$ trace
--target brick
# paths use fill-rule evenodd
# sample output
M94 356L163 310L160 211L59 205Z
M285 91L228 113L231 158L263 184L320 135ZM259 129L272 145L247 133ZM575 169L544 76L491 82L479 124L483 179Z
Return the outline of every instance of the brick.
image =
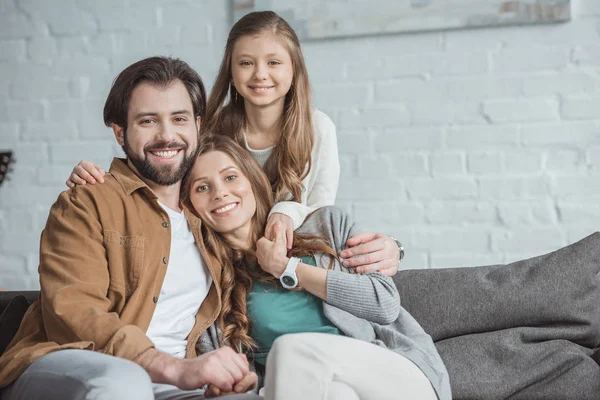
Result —
M374 177L379 177L383 175L389 175L394 174L394 163L389 155L380 154L376 156L370 156L358 155L358 176L367 178Z
M559 120L558 105L556 100L548 98L529 98L527 99L493 100L484 102L483 107L483 112L489 120L493 123L530 122L539 122Z
M10 11L5 13L0 14L0 31L0 39L6 39L27 38L36 34L37 30L34 24L30 20L20 13Z
M374 134L371 129L361 129L357 130L351 129L345 129L337 132L337 136L338 150L340 154L367 154L372 152L374 139L373 138Z
M57 44L55 39L51 37L35 37L37 38L32 38L28 41L27 52L30 59L35 62L42 63L47 63L49 64L57 57L58 53Z
M379 200L389 195L389 188L394 187L394 192L392 196L395 201L399 201L406 200L406 195L403 188L403 180L399 177L392 177L385 179L374 179L368 180L357 178L348 178L340 181L337 197L340 200L346 200L351 199L355 201L366 200Z
M563 122L559 124L553 123L524 125L522 128L522 136L523 144L527 146L535 146L539 145L552 146L556 145L586 147L600 144L600 124L593 122Z
M594 44L593 45L579 46L575 47L572 54L572 61L577 65L583 66L590 65L600 65L600 45Z
M45 109L43 103L39 101L0 101L0 121L11 123L26 121L43 121L45 118Z
M501 153L485 152L477 152L473 153L467 154L467 170L470 174L481 175L497 175L503 173L503 158Z
M394 103L414 101L417 93L420 99L424 98L428 99L432 97L437 98L441 98L442 94L442 87L437 81L418 78L406 78L391 82L384 82L375 84L375 94L374 98L377 103Z
M475 77L463 77L445 81L444 82L443 92L445 97L454 101L478 101L490 99L519 97L523 95L524 85L524 79L519 77L513 77L507 78L500 76L477 76Z
M550 194L549 182L543 177L532 177L514 178L510 177L490 178L479 178L479 195L481 199L499 200L509 200L528 199L543 198Z
M574 173L581 172L586 167L585 162L584 154L583 150L568 150L553 150L548 152L546 163L546 170L551 172L555 175L573 174Z
M600 79L584 73L564 73L559 71L548 74L533 76L528 76L523 83L523 92L525 96L539 96L555 94L561 94L584 93L588 92L597 93L600 89Z
M102 165L108 165L112 159L114 154L113 149L113 141L108 141L82 142L78 143L50 144L50 151L51 159L54 164L75 166L80 160L91 160Z
M446 147L452 149L461 149L497 150L499 148L511 148L516 147L519 143L519 134L517 128L513 126L500 126L486 125L472 126L467 125L463 126L454 126L447 131L446 138Z
M430 54L426 56L431 67L431 72L435 75L449 76L456 75L468 75L479 74L488 72L489 68L488 53L483 51L479 52L452 52L436 54Z
M437 199L441 200L446 199L458 199L475 198L477 195L477 186L474 180L467 178L461 178L453 177L451 178L425 179L415 179L407 182L407 187L409 195L411 199Z
M21 136L22 140L31 142L50 141L69 141L75 139L77 136L77 126L73 123L28 123L24 124Z
M15 291L22 290L39 290L40 288L38 279L37 275L22 275L18 276L6 275L2 274L0 277L0 284L4 289L9 290Z
M185 41L187 43L190 36L183 36L181 27L173 26L168 27L164 27L158 28L158 27L146 32L148 36L147 39L148 47L154 49L159 48L163 48L167 46L176 46L181 43Z
M512 149L504 152L504 159L506 172L513 175L515 174L524 175L538 175L542 173L542 162L543 152L538 149Z
M578 17L593 16L600 16L600 4L595 0L578 0L578 6L574 8L573 13L574 11L574 16Z
M529 47L521 49L505 49L495 52L492 56L493 71L496 71L504 73L509 72L527 72L539 70L553 70L565 68L569 64L570 58L570 49L567 47L546 46L542 47Z
M499 218L502 224L508 227L515 227L530 226L534 224L553 224L557 221L557 217L553 202L548 199L543 201L518 201L502 202L498 204L498 212Z
M2 186L3 190L10 191L14 190L17 187L23 185L30 185L35 183L36 179L36 167L29 165L25 165L20 162L18 158L12 168L12 171L9 172Z
M412 251L407 253L406 253L404 258L400 264L399 269L400 271L405 270L426 269L429 265L427 252L423 251Z
M429 230L423 230L417 231L412 235L410 248L414 248L418 250L427 250L433 253L438 252L456 252L467 251L477 253L489 252L490 243L489 233L484 229L468 227L464 228L448 227L450 228L437 228Z
M135 31L152 30L158 26L158 18L156 9L152 6L138 7L131 7L125 4L121 1L106 1L100 2L88 0L78 0L78 4L80 4L82 9L94 16L98 23L98 29L101 31L117 31L125 29Z
M350 178L354 178L358 175L357 168L357 163L356 156L352 155L342 155L339 157L340 165L340 179Z
M313 91L314 95L314 102L318 109L319 107L329 105L332 98L336 98L335 106L341 108L345 108L366 107L369 94L369 89L367 85L363 84L354 84L350 85L346 84L337 84L335 85L319 85L315 86Z
M496 209L492 204L475 201L448 201L442 202L435 200L426 206L426 217L429 222L434 225L446 225L450 224L454 226L459 226L467 224L495 224L497 221Z
M553 191L554 195L561 199L595 199L600 200L600 185L598 185L598 177L582 176L559 176L553 178Z
M557 249L566 245L566 240L561 230L556 227L544 226L546 227L535 228L523 227L517 230L513 230L502 232L492 232L491 237L493 251L502 251L507 253L514 252L524 252L532 256L541 254L549 250Z
M429 176L429 172L425 155L423 154L407 153L400 152L396 153L388 153L392 160L394 173L396 176L407 177L422 177Z
M439 153L430 155L430 161L431 171L433 176L440 176L465 175L465 165L464 158L462 153Z
M22 9L34 18L46 22L51 33L57 36L63 36L82 35L95 33L98 29L96 20L91 13L87 12L78 6L74 0L63 0L58 8L55 4L44 2L41 3L35 0L20 0L19 4Z
M600 203L587 201L581 202L564 202L560 201L557 206L561 221L567 224L578 223L584 223L590 220L597 221L600 219Z
M0 148L7 147L3 144L8 143L15 142L18 140L20 131L20 125L17 123L8 123L0 122Z
M0 251L5 254L14 255L19 253L23 253L39 251L39 243L40 237L39 233L26 233L12 232L9 234L3 233L0 237Z
M569 96L563 99L561 110L561 114L564 119L597 119L600 115L600 96L591 96L586 95L582 96Z
M460 124L472 124L485 123L485 119L481 113L479 104L472 102L452 102L444 101L440 102L434 101L426 101L409 103L408 107L412 114L412 121L414 125L437 125Z
M431 254L431 268L446 268L469 267L473 267L502 264L502 258L497 254L487 254L483 253L479 254L474 254L471 252L466 252L450 254L446 252L441 252L440 254Z
M44 143L38 142L36 143L20 143L15 146L14 151L14 155L19 165L37 166L44 164L48 162L48 145Z
M567 236L568 243L573 243L578 241L598 231L597 222L592 220L588 220L574 226L567 226L565 229Z
M333 83L344 82L347 78L346 65L342 63L329 64L328 68L323 68L323 60L310 57L305 54L305 61L310 79L311 84ZM367 79L366 75L358 79ZM219 43L216 39L214 43Z
M66 165L61 166L47 166L43 168L38 169L37 177L37 181L41 186L60 187L67 189L65 183L71 174L74 166Z
M4 218L7 229L2 232L21 233L36 233L34 223L34 216L35 212L29 209L25 208L17 207L7 208L5 218Z
M24 60L26 53L26 44L25 40L0 40L0 61L12 61L16 59L19 60Z
M379 152L401 151L425 149L429 150L442 147L443 141L443 130L438 127L407 127L395 129L393 128L387 129L382 133L376 134L374 141L375 150Z
M593 147L588 149L588 161L590 166L592 170L600 171L600 147ZM2 131L2 126L0 123L0 134Z
M14 80L11 89L12 98L19 100L58 99L67 98L70 94L69 85L69 79L65 77L30 77L26 78L18 78ZM74 118L72 114L70 118Z
M401 226L419 225L424 223L425 219L425 215L423 207L417 204L404 204L393 201L373 201L366 203L358 203L354 205L354 215L357 224L362 227L371 226L383 228L396 225Z
M375 126L387 127L390 126L404 126L408 125L410 121L410 117L408 112L404 106L397 106L395 107L376 107L354 110L341 110L339 118L339 124L340 128L351 128Z

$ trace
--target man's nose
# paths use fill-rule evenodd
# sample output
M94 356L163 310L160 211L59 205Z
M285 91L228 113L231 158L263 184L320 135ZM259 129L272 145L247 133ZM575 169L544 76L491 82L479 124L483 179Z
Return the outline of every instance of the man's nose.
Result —
M176 130L174 125L168 122L166 123L161 124L160 130L158 133L159 136L162 141L169 143L175 140L176 138Z

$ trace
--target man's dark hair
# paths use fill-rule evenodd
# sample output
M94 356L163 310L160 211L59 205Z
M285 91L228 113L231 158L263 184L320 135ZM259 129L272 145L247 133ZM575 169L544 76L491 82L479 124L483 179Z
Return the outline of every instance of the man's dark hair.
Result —
M157 56L144 59L131 65L121 72L114 81L104 107L104 122L109 128L113 122L123 128L127 128L127 118L129 103L133 91L141 82L147 82L164 88L176 80L180 80L185 86L190 96L192 102L194 115L204 118L206 107L206 97L205 88L201 78L187 63L179 59Z

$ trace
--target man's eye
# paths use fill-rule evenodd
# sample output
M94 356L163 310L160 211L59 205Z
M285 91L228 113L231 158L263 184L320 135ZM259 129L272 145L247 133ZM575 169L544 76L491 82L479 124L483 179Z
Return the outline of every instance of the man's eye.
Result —
M177 122L185 122L186 120L186 118L184 117L176 117L175 120Z
M149 119L145 119L141 121L141 124L149 124L153 122L153 120Z
M232 181L236 179L238 177L235 175L229 175L224 179L227 181Z

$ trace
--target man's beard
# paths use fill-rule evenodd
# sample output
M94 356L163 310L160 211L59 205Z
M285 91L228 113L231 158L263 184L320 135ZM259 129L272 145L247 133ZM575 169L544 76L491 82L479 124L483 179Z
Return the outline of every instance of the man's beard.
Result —
M182 142L174 142L167 144L159 144L148 146L144 149L145 153L155 150L167 150L171 148L178 148L183 154L183 159L178 166L155 166L149 161L147 156L141 157L134 152L129 145L127 138L127 134L125 132L123 150L128 158L142 177L155 183L162 186L169 186L177 183L181 181L194 162L197 149L188 155L187 153L188 145Z

